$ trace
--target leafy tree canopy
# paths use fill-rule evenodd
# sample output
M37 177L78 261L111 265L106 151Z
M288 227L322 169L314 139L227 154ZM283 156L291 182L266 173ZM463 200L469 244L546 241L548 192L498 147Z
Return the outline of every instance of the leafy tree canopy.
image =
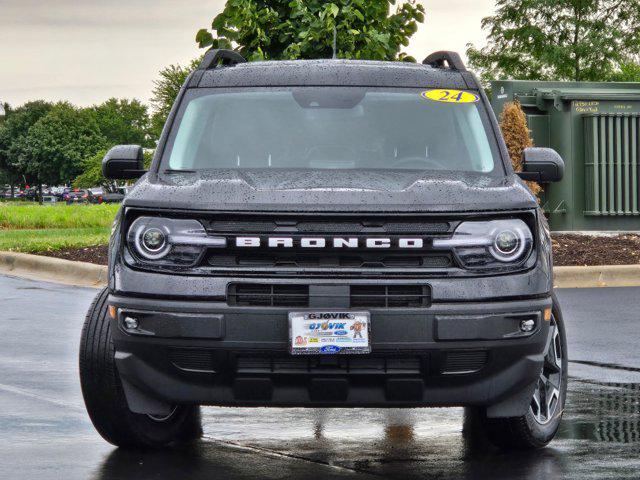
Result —
M402 2L391 12L397 0L334 0L330 2L317 0L228 0L222 13L215 17L211 25L212 31L201 29L195 37L200 47L229 48L236 46L238 51L249 60L298 59L331 58L333 50L334 27L337 35L336 42L338 58L382 60L404 59L411 61L416 60L400 52L424 20L425 8L414 0Z
M93 112L88 109L78 109L65 101L54 105L49 112L28 129L28 134L19 141L17 146L18 158L18 167L40 183L52 185L69 182L82 172L82 160L91 156L107 146L107 139L101 134Z
M42 101L33 101L25 104L13 110L7 110L5 119L0 127L0 168L9 182L24 180L26 179L21 178L23 173L19 167L19 146L28 133L30 128L49 112L52 108L52 104Z
M632 61L625 62L620 65L618 70L613 73L610 78L611 81L624 82L640 82L640 61Z
M105 102L91 108L96 122L101 133L110 145L129 144L141 145L145 147L153 147L155 143L149 131L149 116L147 106L136 99L131 100L111 98Z
M201 57L192 61L186 68L179 65L171 65L160 71L159 78L154 81L154 87L152 91L151 103L153 107L153 114L151 118L151 133L153 138L157 140L160 136L164 125L179 91L190 72L194 70L200 62Z
M482 26L488 33L488 46L479 49L470 44L467 53L471 65L480 71L484 80L495 78L509 78L541 80L606 81L629 60L630 55L637 53L640 46L640 2L619 0L497 0L495 15L482 19Z

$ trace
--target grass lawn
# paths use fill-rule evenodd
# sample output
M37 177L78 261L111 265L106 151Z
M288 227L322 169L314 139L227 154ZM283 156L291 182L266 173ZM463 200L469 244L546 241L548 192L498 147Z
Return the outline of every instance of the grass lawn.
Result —
M68 205L64 204L40 205L30 202L0 202L0 230L7 229L37 229L94 228L98 227L109 228L112 223L119 206L118 204L86 205Z
M92 228L41 229L37 230L28 229L16 230L0 230L0 251L11 251L29 253L35 253L58 250L65 248L77 248L100 245L107 245L110 233L110 228L106 227L94 227Z
M24 202L0 202L0 250L33 253L59 250L65 248L78 248L101 245L107 245L109 237L111 226L119 205L115 204L91 205L74 205L58 204L41 206L37 204Z

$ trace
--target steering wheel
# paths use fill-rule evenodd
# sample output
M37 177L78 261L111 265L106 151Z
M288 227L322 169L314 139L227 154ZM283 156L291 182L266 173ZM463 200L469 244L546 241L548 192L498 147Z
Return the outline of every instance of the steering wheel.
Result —
M406 157L397 160L391 164L390 168L410 168L414 167L419 170L431 165L437 166L439 169L446 170L451 169L447 165L437 160L432 159L428 159L424 157L414 156Z

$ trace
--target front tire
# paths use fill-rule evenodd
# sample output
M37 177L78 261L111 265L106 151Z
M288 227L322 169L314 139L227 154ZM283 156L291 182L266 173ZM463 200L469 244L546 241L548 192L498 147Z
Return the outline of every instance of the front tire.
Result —
M111 333L112 323L108 315L107 300L108 292L105 288L95 298L88 311L82 332L80 350L80 378L82 391L87 411L95 428L106 441L116 446L128 448L160 448L179 442L193 440L201 435L200 411L198 406L175 406L170 415L159 417L133 413L129 409L114 359L115 351Z
M489 440L494 444L504 450L527 450L545 447L555 436L560 425L566 399L568 362L566 334L562 314L555 294L553 294L552 317L550 321L549 336L544 364L527 413L521 417L503 418L487 418L485 412L480 412L481 426Z

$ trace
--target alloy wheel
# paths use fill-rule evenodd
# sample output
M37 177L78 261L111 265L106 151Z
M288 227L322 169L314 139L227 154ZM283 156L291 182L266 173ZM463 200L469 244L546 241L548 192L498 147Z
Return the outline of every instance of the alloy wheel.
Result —
M550 422L555 416L561 404L561 388L563 372L563 354L562 343L559 329L554 317L551 317L549 329L549 339L542 369L533 396L530 407L531 412L538 423L544 425Z

